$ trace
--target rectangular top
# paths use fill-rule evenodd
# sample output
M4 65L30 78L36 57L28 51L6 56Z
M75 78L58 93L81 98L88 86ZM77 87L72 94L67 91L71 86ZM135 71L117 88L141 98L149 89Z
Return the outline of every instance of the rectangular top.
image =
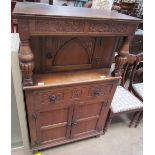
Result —
M56 17L59 18L70 18L89 19L93 19L108 20L112 20L110 19L121 21L133 21L138 22L142 21L141 19L118 13L115 11L110 11L99 9L88 8L78 7L60 6L51 5L40 3L22 2L17 2L14 10L13 13L16 16L38 16Z

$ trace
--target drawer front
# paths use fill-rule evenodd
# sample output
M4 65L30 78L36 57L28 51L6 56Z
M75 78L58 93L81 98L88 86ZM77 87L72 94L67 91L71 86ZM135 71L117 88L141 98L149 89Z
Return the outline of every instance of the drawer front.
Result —
M90 86L88 90L88 94L87 98L90 99L101 99L102 100L108 97L108 96L111 91L113 84L109 83L110 84L102 84L94 85Z
M75 102L87 100L103 101L107 99L110 94L113 84L114 83L100 83L96 84L91 84L76 86L59 88L44 90L35 91L34 94L35 105L35 109L43 111L44 110L49 110L49 108L56 108L64 105L65 104L72 104Z

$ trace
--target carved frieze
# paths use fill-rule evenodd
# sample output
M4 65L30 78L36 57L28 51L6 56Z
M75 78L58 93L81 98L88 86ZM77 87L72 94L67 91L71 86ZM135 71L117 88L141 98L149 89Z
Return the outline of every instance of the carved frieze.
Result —
M53 20L49 19L51 20L36 20L35 23L35 30L38 32L83 32L84 30L85 23L79 20L71 20L67 19L69 20L65 19L66 20L62 19L51 19Z
M64 35L64 33L75 33L77 36L78 32L80 35L82 32L82 35L95 34L95 33L100 35L101 33L104 34L109 34L109 35L113 34L117 35L124 34L132 34L134 31L136 26L137 26L136 24L132 24L120 22L101 21L91 20L87 20L71 19L67 19L53 18L51 19L38 19L34 20L34 19L29 21L30 25L30 34L39 34L41 35L45 34L52 35L52 34L56 35L60 35L60 34Z
M129 24L123 23L110 23L106 22L108 23L98 22L94 22L90 23L90 27L89 30L91 32L105 32L120 33L125 33L127 31L128 25Z

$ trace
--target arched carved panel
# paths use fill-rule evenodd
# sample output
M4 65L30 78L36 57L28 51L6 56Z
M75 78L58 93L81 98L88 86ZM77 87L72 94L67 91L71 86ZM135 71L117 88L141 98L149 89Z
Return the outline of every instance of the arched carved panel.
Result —
M33 44L36 48L33 52L37 55L38 51L39 52L41 53L39 58L35 57L36 70L35 71L42 73L53 72L66 71L96 68L107 67L109 67L109 63L111 58L111 51L113 51L115 46L115 37L67 37L53 36L51 37L40 37L40 39L36 42L34 39Z
M66 65L74 65L85 64L89 64L91 60L90 56L87 50L84 46L79 39L75 38L73 39L72 39L66 42L60 47L58 51L57 51L55 56L53 65L61 66Z

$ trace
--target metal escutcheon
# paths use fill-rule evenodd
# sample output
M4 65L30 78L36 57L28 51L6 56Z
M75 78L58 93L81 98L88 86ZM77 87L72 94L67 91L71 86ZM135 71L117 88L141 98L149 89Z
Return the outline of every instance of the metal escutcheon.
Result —
M52 103L56 101L57 97L55 95L51 95L53 96L50 96L50 100Z

